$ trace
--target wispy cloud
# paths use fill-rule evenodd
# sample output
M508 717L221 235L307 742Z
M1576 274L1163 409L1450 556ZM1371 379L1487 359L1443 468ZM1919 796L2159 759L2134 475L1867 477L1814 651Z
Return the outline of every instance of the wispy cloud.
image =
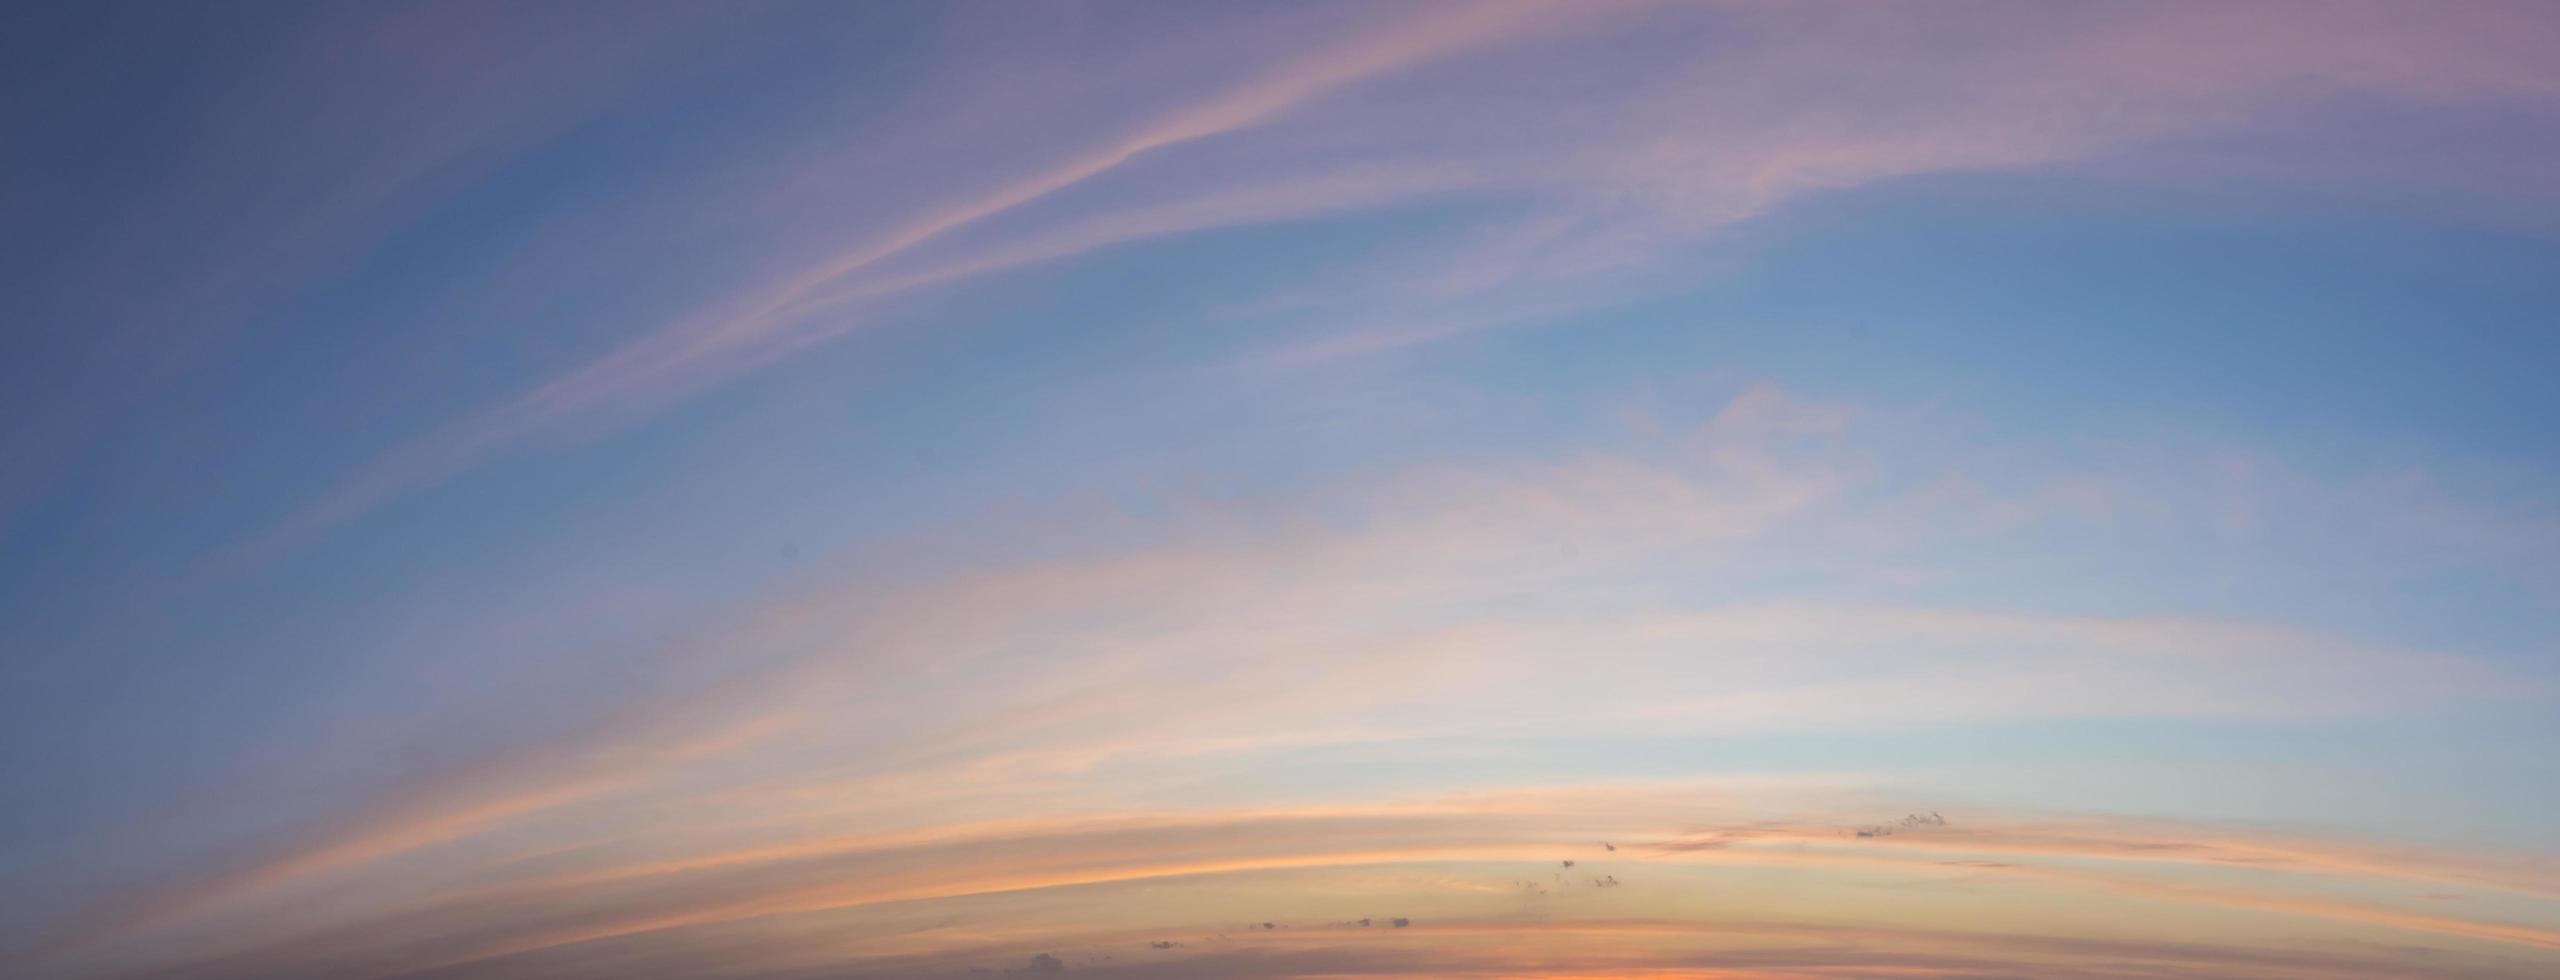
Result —
M369 462L236 549L225 562L257 564L395 497L527 446L630 423L704 388L826 342L869 321L860 302L1119 244L1204 228L1284 220L1471 191L1513 194L1540 216L1473 242L1423 247L1414 266L1314 291L1361 300L1358 318L1279 345L1271 356L1283 365L1396 347L1582 308L1667 273L1661 257L1806 193L1926 173L2011 169L2086 159L2150 139L2220 126L2283 100L2330 91L2381 91L2431 99L2542 92L2554 79L2495 28L2540 29L2487 9L2424 22L2379 7L2343 13L2356 27L2302 31L2291 13L2164 9L2132 13L2039 11L1979 37L1889 12L1855 30L1826 34L1784 10L1555 9L1541 4L1430 6L1277 62L1257 77L1142 122L1028 173L1000 171L976 191L925 207L842 250L806 258L505 402L455 421ZM1169 192L1111 190L965 245L955 258L905 263L923 248L1063 199L1104 177L1219 137L1254 133L1260 150L1194 160ZM1649 29L1699 45L1733 32L1761 43L1673 64L1658 77L1629 77L1582 59L1604 39ZM1396 77L1473 53L1470 68L1498 72L1470 94L1514 108L1497 129L1433 115L1441 100L1393 88ZM1547 90L1575 82L1616 86L1618 111L1602 118L1569 110ZM1981 51L1970 59L1914 42L1912 33ZM1357 101L1345 93L1380 84L1385 92Z
M1013 562L889 589L867 580L776 603L667 655L735 659L732 681L632 703L589 733L416 786L349 820L300 831L297 845L94 921L54 946L58 954L208 922L260 923L292 898L352 887L372 899L339 901L325 949L418 960L428 948L499 957L622 936L866 905L1173 876L1416 861L1553 861L1553 840L1610 839L1631 854L1741 857L1848 837L1846 828L1750 827L1701 835L1611 816L1529 830L1537 809L1465 804L1288 816L1287 833L1243 817L1194 827L1141 801L1204 791L1275 752L1345 751L1570 728L1591 739L1901 728L2101 717L2277 720L2423 713L2548 696L2531 682L2477 658L2377 645L2280 624L2159 616L2061 614L1838 601L1697 599L1697 582L1745 583L1783 567L1784 546L1865 507L1906 461L1867 440L1874 409L1810 401L1766 385L1748 387L1650 453L1475 468L1421 467L1340 487L1296 507L1212 513L1156 544ZM1960 827L1882 839L1891 849L1826 855L1861 866L2070 857L2352 876L2395 876L2451 866L2428 860L2180 842L2173 847ZM1035 861L1015 846L1044 832L1030 825L971 830L1036 800L1068 837ZM2430 913L2392 912L2379 923L2495 939L2508 934ZM1980 498L1931 495L1905 518L1954 528ZM380 889L381 876L426 857L454 876L420 889ZM644 899L668 880L698 880L677 906ZM2434 880L2492 886L2515 877L2439 869ZM2348 917L2367 913L2295 903L2281 908ZM878 688L903 692L894 704L859 699Z
M0 468L0 535L22 510L104 447L124 443L134 413L283 308L289 308L446 201L609 108L649 74L675 61L703 37L700 19L676 12L603 31L584 13L564 10L492 30L490 11L459 8L386 7L325 12L279 32L255 66L182 65L138 83L168 87L156 97L188 111L168 118L79 119L45 139L65 155L98 151L89 142L104 141L127 153L185 161L186 179L149 192L118 195L101 214L27 210L25 231L47 236L54 246L12 269L13 313L53 329L11 338L14 365L59 376L113 376L116 382L67 393L35 377L17 378L12 389L72 395L66 400L10 406L5 432L14 450ZM592 42L566 51L560 39L573 36Z
M1157 150L1253 126L1347 85L1563 20L1562 12L1541 4L1507 3L1438 5L1342 43L1298 57L1239 88L1163 115L1097 149L920 215L858 246L782 276L722 304L656 330L507 404L449 426L363 469L244 548L251 562L351 518L386 497L467 468L523 439L594 412L627 413L788 354L848 325L803 329L822 289L940 236L1052 195Z
M713 933L821 914L854 937L898 931L907 907L1040 909L1139 886L1211 893L1232 887L1293 911L1316 908L1343 875L1463 884L1418 888L1403 900L1422 907L1398 919L1436 961L1455 966L1447 941L1537 943L1546 929L1606 928L1605 919L1682 889L1703 873L1741 881L1766 872L1852 881L1911 876L1957 905L2032 901L2049 890L2127 896L2165 917L2201 907L2218 915L2290 917L2329 937L2375 926L2462 944L2475 965L2509 952L2560 949L2560 931L2422 909L2419 883L2452 879L2512 897L2519 886L2541 897L2495 903L2511 912L2554 900L2551 873L2437 855L2377 852L2315 839L2276 840L2191 827L2082 823L2057 829L1993 818L1969 821L1962 832L1915 834L1887 843L1853 837L1846 817L1831 825L1744 823L1716 834L1728 847L1672 848L1674 824L1722 811L1787 806L1787 798L1748 786L1569 787L1329 810L1173 813L1140 819L1023 821L906 840L843 841L790 853L760 853L620 878L467 894L398 917L362 920L207 965L217 972L299 977L320 962L340 977L445 968L504 972L538 963L542 952L670 933ZM1496 914L1505 877L1547 864L1555 836L1601 825L1634 830L1642 843L1602 862L1622 888L1555 893L1539 915ZM1759 913L1768 928L1861 936L1899 958L1914 955L1907 932L1957 927L1923 904L1896 914L1857 898L1851 909ZM2407 881L2363 902L2301 897L2306 884ZM1216 927L1193 913L1141 903L1119 916L1168 916L1152 926L1197 935ZM1344 933L1317 923L1255 933L1288 949ZM1698 941L1715 919L1641 923L1667 940ZM1186 946L1184 957L1241 949L1237 935L1214 933ZM949 937L936 955L948 961L984 954L966 937ZM2050 941L2109 941L2107 929L2048 935ZM1067 948L1088 949L1111 942L1089 932ZM2259 954L2304 955L2314 947L2277 945ZM787 960L796 953L786 944L758 957ZM862 970L860 956L837 968Z
M2108 377L2104 343L2009 365L1992 343L2044 325L1945 328L1991 363L1951 368L1737 321L1772 313L1766 300L1701 298L1750 255L1768 259L1772 294L1853 293L1887 325L2003 313L1990 300L1902 314L1887 279L1800 269L1853 244L1759 251L1821 210L1937 198L1943 173L2090 177L2137 197L2155 162L2374 111L2543 119L2560 93L2560 19L2532 6L1884 6L1850 17L1798 5L1498 2L1217 8L778 7L665 17L553 59L588 15L470 8L333 15L255 35L290 47L184 110L183 168L67 251L45 301L113 325L94 344L169 355L106 358L54 397L0 466L0 541L12 511L226 327L273 314L278 333L160 418L191 460L270 439L216 478L140 459L42 553L7 554L0 694L34 805L1 825L0 959L37 980L942 976L974 970L1102 976L2540 976L2560 963L2560 867L2537 851L2560 536L2545 437L2506 417L2477 454L2464 439L2155 419L2076 425L2073 382ZM2532 323L2548 291L2473 296L2468 278L2392 316ZM498 460L593 442L434 498L328 550L304 546ZM2503 240L2443 249L2449 284L2492 255L2531 269L2548 251ZM2270 290L2221 282L2127 319L2174 318ZM1483 330L1570 322L1597 338L1462 343ZM675 418L677 408L766 369L789 382ZM2090 260L2138 292L2161 243ZM2256 376L2242 401L2282 417L2302 392ZM899 378L817 352L897 355ZM384 382L368 411L327 396ZM1972 399L1978 380L2054 371ZM2162 371L2216 366L2170 345ZM2090 305L2060 282L2033 300Z

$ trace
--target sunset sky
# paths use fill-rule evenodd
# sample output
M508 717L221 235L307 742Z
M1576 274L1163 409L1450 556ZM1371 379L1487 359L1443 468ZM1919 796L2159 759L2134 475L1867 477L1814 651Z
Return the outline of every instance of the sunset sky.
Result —
M1102 978L2560 977L2560 3L885 2L112 3L0 5L0 976L38 980L827 980L1051 973Z

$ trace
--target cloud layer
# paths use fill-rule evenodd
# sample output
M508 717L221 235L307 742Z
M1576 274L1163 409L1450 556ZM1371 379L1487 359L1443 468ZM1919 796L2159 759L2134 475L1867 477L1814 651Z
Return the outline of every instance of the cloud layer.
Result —
M2560 553L2549 363L2560 19L2542 4L1936 5L1491 2L623 7L16 11L0 34L4 185L0 389L0 973L48 980L465 978L1236 977L2531 977L2560 969L2560 869L2551 853Z

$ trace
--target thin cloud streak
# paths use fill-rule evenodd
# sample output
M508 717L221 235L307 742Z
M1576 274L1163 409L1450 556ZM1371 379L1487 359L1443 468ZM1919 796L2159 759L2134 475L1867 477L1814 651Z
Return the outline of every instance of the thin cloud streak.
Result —
M1087 181L1156 150L1255 125L1338 88L1511 36L1563 18L1552 4L1507 2L1441 5L1356 41L1308 56L1226 95L1171 113L1100 150L906 224L869 244L803 269L758 292L669 326L490 411L457 423L368 466L283 522L241 546L224 564L257 565L405 491L444 479L535 433L601 408L625 414L764 363L825 337L794 334L788 328L825 308L807 302L821 288L943 235Z
M472 947L494 957L652 932L846 908L1172 876L1420 861L1547 860L1541 844L1504 841L1502 820L1340 846L1257 854L1251 828L1190 857L1165 853L1176 824L1146 823L1135 852L1079 836L1053 856L960 874L952 856L1052 833L1057 825L1000 827L972 843L964 827L1039 800L1047 812L1130 813L1138 800L1182 793L1191 767L1244 772L1266 754L1502 737L1566 726L1592 737L1894 729L1915 724L2113 717L2272 719L2385 715L2537 697L2535 687L2468 658L2376 647L2280 626L2167 617L2077 616L1825 602L1590 602L1593 595L1644 596L1661 577L1767 562L1761 543L1796 539L1877 476L1862 420L1890 415L1750 386L1653 455L1474 470L1426 467L1317 495L1327 510L1367 515L1346 526L1245 510L1153 547L995 566L881 592L869 580L776 603L667 655L675 663L722 649L748 666L722 687L629 704L587 736L536 747L541 755L397 795L376 817L305 831L306 845L80 930L67 945L110 947L164 927L259 918L266 898L380 880L402 861L433 860L478 882L446 907L429 893L339 903L329 947L353 956L398 931L374 916L424 900L415 940L392 960ZM1986 840L1961 831L1899 837L1854 856L1854 866L1934 864L1911 848L1942 844L1955 856L2095 858L2327 875L2401 877L2435 866L2431 883L2516 888L2518 878L2374 852L2356 865L2325 851L2090 843L2052 832ZM1557 829L1558 839L1606 838L1652 856L1761 860L1765 842L1819 843L1819 833L1759 827L1698 837L1601 820ZM2483 938L2538 938L2440 916L2304 906L2299 911ZM881 686L906 694L847 725L815 706ZM736 753L743 746L794 746L851 761L812 771ZM475 946L442 931L440 906L503 934ZM644 898L672 879L699 904L670 910ZM616 813L659 813L650 831L622 837ZM1043 660L1005 662L999 652L1033 644Z
M990 900L1078 903L1099 888L1148 882L1205 888L1231 877L1277 897L1291 894L1287 879L1438 867L1491 888L1517 870L1547 865L1566 836L1598 826L1635 831L1628 856L1585 858L1640 890L1683 868L1769 867L1816 875L1931 874L1975 891L1988 887L2095 889L2171 905L2269 913L2479 941L2531 951L2560 949L2559 930L2398 907L2289 896L2290 884L2376 877L2417 882L2441 880L2448 858L2417 853L2378 863L2372 850L2304 838L2279 842L2190 827L2074 824L2065 839L2032 824L1973 823L1962 833L1921 832L1890 845L1851 836L1847 817L1829 825L1746 823L1716 833L1719 847L1677 847L1660 827L1720 809L1785 804L1746 783L1734 786L1584 787L1459 797L1366 809L1174 814L1107 822L1022 822L910 840L825 845L795 852L766 851L619 878L550 883L520 893L482 892L394 919L365 921L228 961L212 973L295 977L325 949L328 975L360 976L504 962L546 950L830 912L888 909L914 903ZM1479 901L1442 897L1415 930L1436 935ZM2245 870L2245 883L2189 884L2180 877L2199 862ZM1534 918L1483 923L1488 935L1534 934L1543 924ZM2527 883L2548 905L2559 881L2547 870ZM1869 932L1895 923L1828 924L1817 918L1800 926ZM2296 859L2273 865L2257 858L2280 852Z
M1815 46L1713 60L1697 74L1643 87L1629 97L1632 127L1532 118L1545 140L1494 142L1423 120L1330 113L1316 123L1395 150L1394 135L1409 129L1455 142L1415 147L1414 178L1334 188L1268 174L1183 202L1104 207L1106 216L932 269L865 280L863 274L955 233L1051 199L1168 150L1277 124L1350 88L1514 40L1602 34L1672 15L1636 4L1566 12L1543 3L1441 5L1289 62L1221 96L1167 112L1106 146L899 224L862 245L774 275L770 282L658 329L509 402L456 421L376 459L214 561L214 568L257 567L402 494L443 481L524 446L630 424L698 391L829 341L868 321L844 305L1121 243L1207 227L1297 218L1461 192L1474 183L1531 195L1579 227L1570 246L1585 262L1544 262L1514 277L1466 267L1519 252L1500 240L1435 253L1439 277L1507 284L1478 295L1428 303L1390 292L1371 305L1397 312L1374 326L1294 341L1268 354L1269 364L1295 366L1392 349L1590 306L1594 275L1659 275L1653 258L1810 193L1919 174L2014 169L2086 159L2141 141L2214 126L2292 94L2295 70L2339 87L2437 96L2544 92L2556 79L2503 44L2480 45L2495 12L2412 26L2395 45L2377 48L2370 30L2281 31L2285 17L2159 12L2139 18L2042 15L2022 27L2065 56L2001 54L1955 72L1896 79L1894 99L1916 104L1890 125L1851 107L1883 80L1853 73L1833 89L1798 92L1820 123L1698 115L1727 77L1789 76L1803 68L1789 60L1833 54L1882 65L1914 60L1906 39L1852 32L1846 54ZM1798 43L1807 26L1767 11L1730 11L1736 29ZM1219 200L1250 200L1256 181L1285 193L1220 214ZM2403 19L2379 6L2351 11L2358 22ZM2446 49L2473 56L2454 71ZM2241 48L2228 37L2275 39ZM2190 65L2176 74L2157 70L2171 60Z
M0 780L28 802L0 818L0 971L37 980L824 980L1025 972L1091 976L2547 976L2560 969L2560 868L2535 817L2552 809L2560 477L2541 418L2552 243L2463 216L2489 199L2548 215L2549 181L2482 179L2526 169L2541 133L2437 148L2498 127L2560 129L2560 16L2534 6L2061 7L2014 2L1837 12L1748 2L1312 4L1239 10L1078 1L1043 7L777 5L652 21L553 65L535 42L592 14L467 7L347 17L281 10L158 48L179 12L114 12L96 70L38 66L39 132L171 126L220 151L153 153L156 136L39 168L77 190L46 222L131 207L113 230L62 239L63 303L121 324L95 343L150 350L174 296L271 333L164 396L120 359L37 388L38 431L125 398L153 425L128 448L62 428L97 471L34 441L0 482L0 602ZM164 107L163 47L255 81ZM78 486L14 532L8 515L54 469ZM300 80L314 104L270 117L236 100ZM2397 200L2395 187L2469 181L2462 208ZM2386 148L2388 166L2320 159L2343 145Z

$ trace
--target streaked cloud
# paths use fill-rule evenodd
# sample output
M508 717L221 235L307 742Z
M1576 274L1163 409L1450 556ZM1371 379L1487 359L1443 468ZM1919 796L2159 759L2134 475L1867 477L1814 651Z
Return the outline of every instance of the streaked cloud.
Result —
M2560 16L2530 3L1815 7L1741 2L1318 2L1230 9L1079 0L1038 6L765 4L726 10L461 6L11 12L0 96L31 138L0 152L19 335L0 349L0 973L42 980L1097 977L2540 977L2560 966L2560 871L2538 820L2553 807L2560 509L2548 410L2555 185L2534 169L2560 141Z
M2031 42L1922 30L1921 38L1983 49L1956 60L1904 33L1910 15L1888 15L1833 37L1781 10L1616 6L1563 13L1538 3L1429 6L1309 52L1279 59L1259 77L1164 114L1035 172L994 177L984 187L883 227L857 245L770 273L758 287L660 327L518 397L454 421L359 468L228 557L251 564L279 554L392 498L534 444L572 439L658 412L673 401L830 340L867 322L858 302L1143 239L1226 225L1271 222L1469 192L1518 194L1542 215L1462 245L1430 244L1426 262L1359 291L1367 323L1292 341L1267 356L1283 366L1377 350L1586 307L1600 282L1624 300L1633 278L1661 275L1657 257L1805 193L1920 174L2026 168L2088 158L2147 140L2227 126L2312 84L2427 98L2533 95L2560 83L2516 38L2544 29L2533 19L2477 10L2447 20L2408 18L2383 5L2337 12L2350 26L2300 32L2293 17L2268 11L2041 12L2007 21ZM1174 192L1083 202L1095 215L995 239L942 265L899 273L881 268L934 241L1071 192L1100 176L1215 137L1266 130L1278 146L1348 144L1361 162L1318 161L1316 177L1217 158L1190 161ZM1705 44L1729 31L1760 43L1633 86L1616 125L1597 125L1557 104L1548 89L1595 70L1588 62L1548 62L1504 40L1609 37L1649 29ZM1514 137L1496 140L1428 116L1441 100L1388 86L1400 74L1489 48L1485 66L1504 73L1470 95L1510 109ZM1747 109L1778 84L1794 111L1768 118ZM1861 64L1842 77L1803 78L1819 64ZM1353 101L1345 92L1367 82L1388 88Z
M1966 924L1987 907L2040 921L2033 905L2063 895L2125 905L2153 923L2200 915L2227 918L2235 943L2255 916L2294 923L2306 941L2243 955L2320 956L2320 936L2366 944L2358 929L2391 929L2477 970L2560 947L2560 932L2502 918L2547 913L2560 896L2553 871L2413 852L2392 855L2316 839L2252 837L2171 825L2033 824L1992 815L1883 840L1856 837L1847 815L1828 823L1745 822L1722 830L1675 830L1695 817L1792 804L1762 787L1701 785L1558 788L1354 808L1016 822L925 841L845 842L796 854L767 853L626 877L459 893L395 916L358 919L199 967L223 974L372 976L443 968L496 976L543 972L547 952L575 948L593 962L601 945L683 934L712 950L758 935L759 961L734 964L786 976L792 957L840 955L836 943L940 946L885 958L890 975L1007 959L963 934L911 933L911 918L962 915L974 921L1050 916L1109 897L1117 919L1053 954L1070 963L1083 951L1144 949L1161 940L1112 939L1114 927L1196 937L1156 949L1185 957L1315 948L1358 928L1294 920L1342 898L1346 881L1418 908L1373 920L1415 944L1404 952L1447 969L1467 969L1474 956L1451 942L1506 947L1482 969L1522 968L1521 949L1542 949L1551 931L1634 929L1653 938L1616 965L1667 969L1690 965L1682 946L1718 947L1736 925L1722 916L1751 902L1730 890L1763 881L1824 882L1844 907L1793 904L1751 912L1742 931L1853 941L1885 962L1945 944L2023 970L2038 961L1995 931ZM1590 859L1623 888L1549 891L1529 910L1510 909L1503 884L1548 862L1559 836L1602 827L1636 832L1625 855ZM1282 908L1286 927L1252 932L1214 917L1242 896ZM1702 887L1727 893L1679 916L1618 925L1613 919ZM2081 925L2040 935L2055 943L2130 942L2141 933ZM2453 916L2423 897L2444 881L2457 881L2484 904ZM786 925L815 916L829 923L817 933ZM1141 899L1164 890L1200 903ZM862 975L865 956L835 964Z
M1227 777L1279 752L1356 751L1569 729L1588 739L1827 731L2097 718L2288 720L2433 712L2549 696L2537 683L2475 658L2376 646L2282 625L2177 617L2066 615L1826 601L1697 599L1694 588L1770 573L1768 547L1806 539L1889 476L1859 425L1877 413L1751 385L1653 455L1467 471L1430 467L1313 496L1314 508L1356 520L1244 509L1147 548L998 566L884 593L824 590L758 612L682 656L727 650L753 668L697 698L635 702L589 736L409 791L349 822L300 831L303 847L171 891L74 934L54 954L152 948L132 937L217 923L230 941L246 941L302 902L407 868L438 868L417 885L292 921L308 933L224 966L286 977L302 963L338 976L361 962L461 965L631 937L857 908L1158 879L1417 863L1511 862L1563 867L1640 889L1612 856L1997 875L2035 886L2095 887L2166 901L2298 914L2532 947L2554 935L2524 924L2112 875L2074 861L2475 887L2547 902L2554 886L2545 872L2330 846L2127 838L2123 829L1978 829L1923 820L1890 837L1853 833L1871 821L1675 830L1679 810L1773 809L1815 784L1741 784L1716 805L1596 791L1589 814L1569 791L1223 816L1146 811L1136 800L1245 790ZM834 717L825 706L885 686L901 701ZM788 745L780 756L850 759L816 769L756 758ZM1009 822L1032 799L1056 819Z

